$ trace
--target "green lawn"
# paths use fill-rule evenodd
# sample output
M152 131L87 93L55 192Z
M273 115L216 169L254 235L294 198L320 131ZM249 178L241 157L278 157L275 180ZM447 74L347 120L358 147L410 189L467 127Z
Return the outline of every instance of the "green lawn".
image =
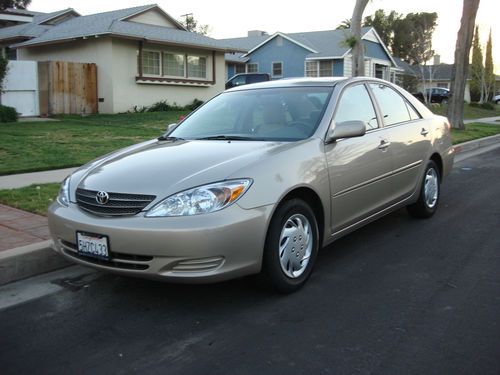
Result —
M500 126L496 125L482 124L478 123L465 124L466 130L460 130L452 129L452 140L453 144L463 143L464 142L497 134L500 134Z
M493 117L500 116L500 105L494 105L495 109L491 110L476 107L472 107L465 103L464 110L464 119L473 119L480 118ZM441 106L433 106L429 109L434 113L440 115L446 115L446 104Z
M0 203L21 209L27 211L45 215L48 207L57 196L60 184L55 183L53 184L40 184L16 189L0 190ZM466 130L461 131L453 129L452 134L453 144L459 143L500 133L500 126L482 124L478 123L466 124ZM152 132L154 129L153 124L151 126ZM145 129L150 125L145 125ZM157 131L164 128L160 127ZM156 136L156 133L151 136Z
M41 184L15 189L10 189L0 190L0 203L14 207L26 211L36 213L42 215L46 215L48 206L56 199L59 190L60 184L56 183L51 184Z
M64 168L68 167L79 166L97 157L112 151L141 141L159 136L166 128L168 124L176 122L181 114L185 116L186 112L172 111L171 112L137 113L112 115L70 116L59 117L59 121L4 123L0 124L0 175Z
M6 123L0 124L0 175L55 169L78 166L107 153L141 141L159 136L166 129L167 125L177 121L180 115L187 114L184 112L173 111L168 112L121 114L113 115L69 116L59 117L59 121ZM465 131L453 131L453 138L456 143L499 133L500 128L493 125L470 124ZM496 115L500 115L500 110L490 111L482 109L467 107L466 112L470 117L474 113L480 117Z

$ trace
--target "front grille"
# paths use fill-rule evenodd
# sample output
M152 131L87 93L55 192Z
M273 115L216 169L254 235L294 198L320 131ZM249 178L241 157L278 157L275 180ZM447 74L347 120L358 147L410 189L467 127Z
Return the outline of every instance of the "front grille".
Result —
M148 262L154 259L152 256L128 254L113 252L109 251L109 260L85 256L78 253L76 244L59 239L59 243L62 247L65 254L82 261L114 268L133 270L145 270L149 268Z
M96 197L98 191L82 189L78 188L76 191L76 199L80 208L92 214L99 216L130 216L135 215L141 211L156 198L154 195L128 194L129 193L108 193L109 199L106 204L101 204L97 202Z

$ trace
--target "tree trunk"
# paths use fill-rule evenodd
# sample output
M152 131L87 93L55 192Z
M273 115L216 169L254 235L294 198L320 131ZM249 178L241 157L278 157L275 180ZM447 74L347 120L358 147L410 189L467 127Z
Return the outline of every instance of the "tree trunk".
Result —
M364 51L364 47L362 43L361 36L361 26L362 16L365 8L369 0L356 0L356 2L353 13L351 21L351 28L355 42L352 48L352 52L353 76L365 76Z
M447 111L447 116L453 127L459 129L466 129L463 121L464 99L465 88L467 79L469 60L469 56L472 43L476 15L480 0L464 0L461 24L457 37L455 53L455 62L453 68L451 84L451 96Z

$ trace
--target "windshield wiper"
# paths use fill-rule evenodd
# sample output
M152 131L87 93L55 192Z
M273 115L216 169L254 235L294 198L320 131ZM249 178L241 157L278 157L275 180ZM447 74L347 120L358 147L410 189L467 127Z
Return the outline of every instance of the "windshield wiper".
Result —
M161 135L163 136L158 137L157 140L162 141L172 141L185 140L182 138L171 136Z
M195 139L197 140L256 140L256 138L252 137L239 136L235 135L212 135L214 136L209 136L198 138Z

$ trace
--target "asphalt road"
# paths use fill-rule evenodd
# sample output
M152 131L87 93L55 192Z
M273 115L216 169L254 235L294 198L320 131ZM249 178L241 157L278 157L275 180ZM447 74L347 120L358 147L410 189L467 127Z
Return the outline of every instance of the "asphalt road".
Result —
M250 278L215 285L201 286L173 285L121 277L82 269L53 274L18 285L16 290L0 289L0 301L19 297L19 301L0 310L0 373L5 374L113 374L117 373L190 374L500 374L500 153L499 149L458 163L444 186L438 213L430 220L411 219L404 210L392 214L338 241L320 253L316 269L307 286L298 293L286 296L274 295L256 287ZM38 295L30 289L46 290Z

